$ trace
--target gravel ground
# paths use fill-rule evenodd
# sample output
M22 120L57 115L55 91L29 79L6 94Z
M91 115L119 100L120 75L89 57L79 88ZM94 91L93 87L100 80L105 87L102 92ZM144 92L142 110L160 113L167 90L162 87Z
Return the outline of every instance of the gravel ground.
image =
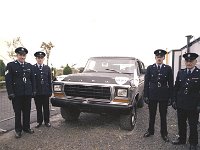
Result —
M161 149L168 150L184 150L189 148L189 144L184 145L180 146L175 146L170 143L166 143L161 139L160 132L160 125L159 114L157 114L157 119L155 127L155 135L148 138L144 138L143 136L148 126L148 109L146 104L144 108L138 109L138 118L136 126L133 131L124 131L119 128L119 117L106 115L107 116L102 116L95 114L82 113L78 122L68 123L62 118L60 114L52 117L51 119L52 127L48 128L44 126L38 129L34 129L35 133L31 135L24 133L20 139L14 139L14 131L11 131L0 136L0 150L65 150L157 150ZM172 140L176 137L177 131L177 121L176 112L169 106L168 113L168 130L170 139ZM34 128L35 123L30 125Z

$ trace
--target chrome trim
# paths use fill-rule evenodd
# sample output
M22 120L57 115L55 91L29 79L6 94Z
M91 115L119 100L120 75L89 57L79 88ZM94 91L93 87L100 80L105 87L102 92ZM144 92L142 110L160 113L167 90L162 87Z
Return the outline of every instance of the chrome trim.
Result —
M127 88L131 87L130 86L129 84L127 85L113 84L98 83L94 83L82 82L74 82L62 81L64 82L60 82L60 84L64 84L62 83L66 84L79 85L83 85L88 86L93 85L97 85L105 87L110 87L119 86L123 86Z

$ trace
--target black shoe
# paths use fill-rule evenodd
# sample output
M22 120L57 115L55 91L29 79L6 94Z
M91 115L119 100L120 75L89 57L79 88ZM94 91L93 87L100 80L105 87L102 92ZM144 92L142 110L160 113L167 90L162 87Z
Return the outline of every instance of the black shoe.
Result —
M25 129L27 130L22 130L27 133L32 134L34 133L34 130L30 129Z
M179 138L177 139L171 142L173 143L171 144L178 145L186 144L186 141L179 140L181 139Z
M46 128L47 127L51 127L51 124L49 123L45 123Z
M154 134L149 132L148 130L144 135L144 137L148 137L152 135L154 135Z
M169 138L166 134L165 136L162 136L162 138L165 142L169 142Z
M197 150L197 145L190 144L190 150Z
M43 123L38 123L35 127L35 128L39 128L42 124Z
M22 135L21 132L15 132L15 138L21 138Z

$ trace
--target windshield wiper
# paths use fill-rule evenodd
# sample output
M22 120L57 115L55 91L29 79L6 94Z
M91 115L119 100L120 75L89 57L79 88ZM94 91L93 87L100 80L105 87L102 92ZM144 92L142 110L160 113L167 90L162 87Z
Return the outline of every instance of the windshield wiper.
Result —
M113 71L111 72L122 73L114 69L110 69L108 68L104 70L106 70Z
M123 74L135 74L132 72L120 72Z

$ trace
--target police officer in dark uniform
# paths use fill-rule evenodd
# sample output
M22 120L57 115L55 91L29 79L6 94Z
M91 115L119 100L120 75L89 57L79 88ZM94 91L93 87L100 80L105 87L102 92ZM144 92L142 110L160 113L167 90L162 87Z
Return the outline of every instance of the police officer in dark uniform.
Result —
M197 125L198 121L198 113L200 110L200 69L199 69L195 66L197 62L196 58L198 57L198 54L194 53L187 53L182 56L185 58L185 62L186 68L179 71L176 78L174 90L174 97L172 105L173 109L177 109L179 137L174 142L173 140L173 144L177 145L184 144L186 143L187 133L187 123L186 121L188 120L190 130L189 141L190 145L190 149L197 149L198 139Z
M168 106L171 105L171 99L173 96L173 76L171 67L162 63L165 58L166 51L161 49L159 49L154 51L156 63L152 65L148 66L147 71L145 76L144 91L144 100L146 104L147 102L149 109L149 127L145 134L144 133L144 137L148 137L152 135L154 135L154 130L155 118L157 109L157 105L159 104L159 108L161 123L161 128L160 132L162 137L165 142L169 142L168 134L167 129L167 123L166 119L167 111Z
M30 128L30 117L31 103L31 99L35 92L35 80L33 71L32 66L30 63L25 62L26 55L28 52L27 48L19 47L15 49L15 53L17 54L17 60L9 63L7 65L5 74L7 93L8 91L8 98L12 101L13 107L15 114L15 130L16 132L15 137L20 139L22 131L26 132L31 134L35 132ZM21 118L21 113L23 118L22 120Z
M36 95L34 99L35 101L37 112L37 123L36 128L39 128L42 124L43 120L47 127L49 127L51 126L49 118L50 118L49 105L49 98L52 94L51 81L51 71L49 66L43 64L45 55L47 55L43 52L39 51L34 54L34 55L36 58L37 63L34 66L34 70L36 82Z

